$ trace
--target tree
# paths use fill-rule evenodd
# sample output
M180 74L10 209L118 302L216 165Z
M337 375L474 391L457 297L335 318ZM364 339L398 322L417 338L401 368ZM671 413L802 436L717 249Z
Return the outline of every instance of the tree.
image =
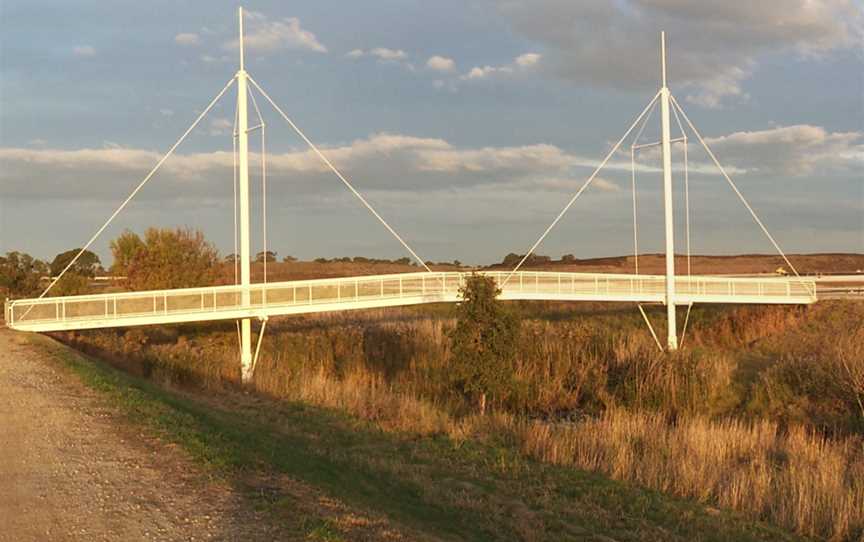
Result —
M485 413L488 398L494 401L503 399L511 386L513 363L520 325L514 314L504 308L497 297L501 292L492 277L472 273L459 291L462 301L457 307L457 324L449 334L453 359L452 379L455 386L465 397L476 402L481 413Z
M289 255L287 255L283 257L282 261L288 263L297 261L297 258L293 256Z
M94 253L88 250L82 252L80 248L76 248L57 254L50 265L50 273L54 278L65 272L49 292L53 295L61 296L78 295L88 293L90 281L102 267L99 257ZM74 258L81 253L77 260ZM71 266L67 268L74 259Z
M206 241L201 231L180 228L174 229L150 228L146 231L140 247L135 252L125 269L127 287L133 290L143 290L185 288L212 284L216 278L219 270L219 254L213 245ZM124 243L117 243L118 249Z
M110 246L113 257L113 263L111 267L112 274L116 276L126 276L130 265L138 255L145 247L144 243L139 236L130 230L126 230L117 238L111 241Z
M67 274L71 273L80 276L90 278L94 277L101 263L99 257L94 253L86 249L68 270ZM82 249L76 248L58 254L53 260L50 265L50 271L52 276L58 276L69 264Z
M563 254L561 258L561 262L570 264L575 263L576 259L574 255L572 254Z
M40 290L40 279L49 273L48 264L25 253L13 251L7 252L5 256L0 256L0 296L19 297L24 297L38 294Z
M268 263L277 261L277 253L274 251L266 251L266 260ZM262 251L257 253L255 258L255 262L260 263L264 262L265 256L265 252Z
M502 261L502 265L509 267L514 267L521 261L522 257L521 255L513 253L508 253Z

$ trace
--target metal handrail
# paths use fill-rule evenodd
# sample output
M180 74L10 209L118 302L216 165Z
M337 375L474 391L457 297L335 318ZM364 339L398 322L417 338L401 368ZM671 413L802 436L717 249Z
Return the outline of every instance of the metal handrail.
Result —
M91 320L114 321L121 325L124 318L139 320L150 316L151 323L159 323L176 314L201 315L222 315L248 309L273 311L303 305L312 307L307 312L316 312L315 306L340 304L348 308L361 308L374 300L380 307L383 300L408 299L402 304L458 300L458 288L463 285L469 272L419 272L303 280L254 284L247 287L235 285L13 300L5 304L6 325L25 327L39 322L43 328L54 322L61 324ZM661 275L646 275L541 271L519 271L518 281L507 282L503 289L504 299L589 299L613 301L663 301L665 278ZM677 298L708 302L735 302L739 300L803 303L815 301L815 282L796 278L776 277L745 278L739 277L681 276L676 279ZM510 271L484 271L479 273L491 277L501 284ZM55 307L48 315L37 307ZM245 292L249 293L249 302L243 302Z

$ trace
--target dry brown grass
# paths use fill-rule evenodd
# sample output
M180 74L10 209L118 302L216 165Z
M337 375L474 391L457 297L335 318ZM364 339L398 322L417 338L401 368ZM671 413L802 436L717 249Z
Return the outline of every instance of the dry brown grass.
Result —
M474 416L450 389L448 375L449 346L445 331L453 324L447 316L411 309L324 316L272 323L256 372L254 386L259 392L276 398L333 408L372 422L386 430L425 435L441 434L457 439L504 439L536 459L592 470L662 491L741 511L806 535L838 539L864 539L864 445L853 424L828 439L819 415L828 410L835 420L855 418L857 376L864 366L864 307L821 305L813 309L745 308L696 316L689 341L696 347L672 357L659 353L635 315L592 313L591 320L526 319L516 358L513 390L490 416ZM173 384L193 383L215 390L238 379L236 333L229 327L219 331L185 328L180 335L132 332L122 335L107 333L79 335L80 343L110 354L134 371ZM773 399L760 405L751 402L747 418L739 418L746 403L739 381L747 373L757 397ZM767 367L745 365L759 340L759 357L773 360ZM790 394L811 409L795 417Z
M753 517L770 521L802 534L839 540L861 538L864 534L864 452L861 439L830 440L801 428L780 431L777 424L765 421L751 423L733 420L711 421L702 417L683 418L671 426L662 415L611 409L598 418L568 425L536 421L517 424L518 440L526 453L540 460L604 473L616 479L633 481L651 488L742 511Z

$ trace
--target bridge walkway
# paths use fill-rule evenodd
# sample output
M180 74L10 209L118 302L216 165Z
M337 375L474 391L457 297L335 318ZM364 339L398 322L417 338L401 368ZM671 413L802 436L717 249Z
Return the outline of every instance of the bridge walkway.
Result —
M11 300L5 303L6 326L17 330L42 332L252 318L459 301L459 290L470 272L419 272L415 273L364 276L254 284L248 287L250 303L242 303L244 287L240 285ZM522 271L512 274L506 271L481 273L494 278L502 289L501 300L537 300L660 303L665 302L665 277L656 275ZM711 303L809 304L816 301L814 282L795 278L747 278L700 276L678 276L676 280L676 304Z

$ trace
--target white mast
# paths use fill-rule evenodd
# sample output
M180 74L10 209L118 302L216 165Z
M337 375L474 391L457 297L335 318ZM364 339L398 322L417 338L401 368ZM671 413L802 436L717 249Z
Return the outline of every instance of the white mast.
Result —
M248 75L245 70L244 58L243 10L242 6L238 9L239 23L239 44L240 66L237 75L237 113L238 123L237 128L239 163L239 225L240 233L239 237L240 245L240 283L244 288L241 294L241 302L244 307L250 305L250 297L249 288L251 281L249 182L247 89ZM241 375L243 383L251 380L252 372L251 319L241 319Z
M661 32L661 66L662 78L661 101L661 136L662 150L664 190L665 235L666 247L665 257L666 269L666 282L667 330L667 348L671 351L678 349L675 296L674 226L671 162L670 125L670 92L667 86L665 32Z

